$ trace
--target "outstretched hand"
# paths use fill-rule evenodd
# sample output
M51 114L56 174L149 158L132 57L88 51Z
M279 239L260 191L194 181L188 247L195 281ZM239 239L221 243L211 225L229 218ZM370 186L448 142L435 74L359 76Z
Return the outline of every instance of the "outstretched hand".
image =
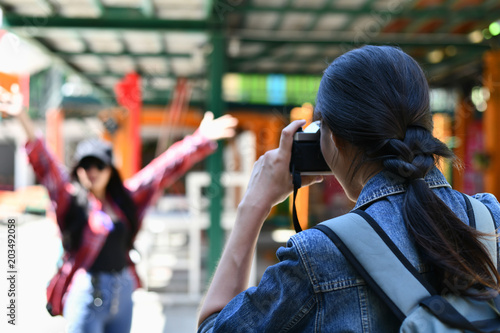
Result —
M207 138L214 141L221 139L230 138L235 135L235 128L238 122L237 119L230 115L225 115L215 119L213 113L207 110L199 127L199 131Z
M0 87L0 114L4 114L15 117L19 120L27 136L28 140L32 140L36 138L34 125L31 120L23 104L23 95L19 92L18 87L13 86L12 93Z
M0 87L0 113L6 114L12 116L18 116L23 110L23 95L17 91L12 92L8 91L2 87Z

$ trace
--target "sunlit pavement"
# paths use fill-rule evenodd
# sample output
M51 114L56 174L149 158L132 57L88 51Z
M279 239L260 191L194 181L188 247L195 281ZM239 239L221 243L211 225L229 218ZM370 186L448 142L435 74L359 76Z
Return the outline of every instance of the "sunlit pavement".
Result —
M14 332L61 333L66 332L66 323L64 317L51 317L45 309L45 288L53 274L61 251L56 224L47 219L31 215L18 216L18 222L16 230L18 272L17 276L16 325L14 326L7 323L7 304L8 300L7 269L7 246L6 242L7 228L5 223L0 224L0 268L2 273L0 280L0 307L3 311L0 315L0 332ZM157 333L170 332L180 333L196 331L196 313L198 305L196 301L166 296L138 289L133 296L135 304L132 325L132 333L146 332Z

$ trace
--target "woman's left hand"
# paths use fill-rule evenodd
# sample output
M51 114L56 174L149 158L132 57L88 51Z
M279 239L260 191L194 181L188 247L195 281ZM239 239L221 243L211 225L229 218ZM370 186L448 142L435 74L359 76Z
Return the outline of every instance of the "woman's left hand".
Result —
M209 111L207 111L198 129L202 135L211 140L214 141L221 139L230 138L235 135L235 128L238 122L236 118L230 115L225 115L215 119L213 113Z

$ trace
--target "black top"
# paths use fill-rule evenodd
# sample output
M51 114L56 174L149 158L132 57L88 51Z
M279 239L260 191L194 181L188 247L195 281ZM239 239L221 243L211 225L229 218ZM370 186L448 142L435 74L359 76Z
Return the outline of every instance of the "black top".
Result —
M127 242L129 230L122 221L114 221L114 228L110 232L101 250L89 271L93 273L102 272L116 272L122 270L127 264Z

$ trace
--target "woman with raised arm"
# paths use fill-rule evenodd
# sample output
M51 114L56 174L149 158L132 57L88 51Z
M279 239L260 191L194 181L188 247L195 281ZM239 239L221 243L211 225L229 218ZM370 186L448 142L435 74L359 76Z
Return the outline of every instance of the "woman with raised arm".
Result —
M315 118L321 121L321 150L330 168L357 210L364 210L386 234L423 279L440 294L470 295L470 287L477 287L475 297L488 299L498 294L500 277L495 266L497 258L492 258L481 242L484 235L470 226L469 209L463 195L452 189L435 164L440 157L451 158L453 154L447 146L434 137L427 80L417 62L399 49L386 46L367 46L348 52L334 60L324 72L319 88L315 109ZM237 219L201 308L198 332L398 332L401 321L368 285L333 242L319 229L309 229L292 236L286 246L276 251L279 262L266 270L258 286L247 289L250 268L259 232L272 206L284 200L292 191L292 176L289 172L293 135L306 121L294 121L283 130L279 148L268 152L256 162L247 191L238 207ZM500 204L492 194L475 195L490 211L497 229L500 223ZM321 179L303 178L302 184L311 184Z
M130 331L132 316L132 291L140 285L134 266L129 255L147 208L162 189L170 185L196 163L212 153L217 146L216 140L233 137L237 119L227 115L214 119L212 112L206 113L199 127L193 134L174 144L131 178L123 182L113 163L112 149L108 143L95 139L84 140L77 146L71 172L67 172L47 149L42 140L35 132L34 126L25 110L20 107L4 104L1 111L18 118L27 134L26 150L38 180L46 187L55 209L57 222L61 231L64 250L63 262L47 289L48 304L47 309L53 315L63 315L68 321L68 332L89 333L101 332L112 333L125 333Z

